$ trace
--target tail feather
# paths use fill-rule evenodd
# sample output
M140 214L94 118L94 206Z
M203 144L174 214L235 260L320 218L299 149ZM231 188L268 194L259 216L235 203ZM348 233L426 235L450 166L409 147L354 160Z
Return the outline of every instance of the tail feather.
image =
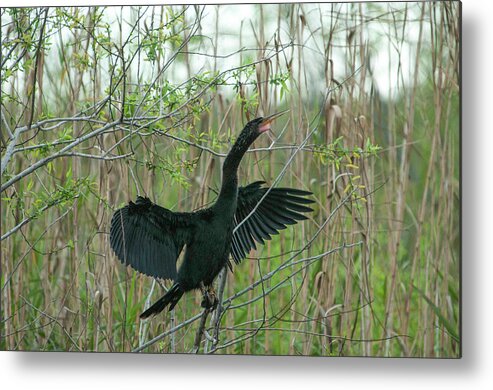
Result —
M166 294L157 301L150 307L140 315L141 320L157 314L163 311L169 304L169 310L172 310L181 298L184 292L176 282L170 289Z

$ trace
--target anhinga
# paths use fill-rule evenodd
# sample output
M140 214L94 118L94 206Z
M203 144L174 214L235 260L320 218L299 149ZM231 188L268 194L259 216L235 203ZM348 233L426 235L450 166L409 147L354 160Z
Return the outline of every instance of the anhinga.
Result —
M230 254L237 265L255 247L255 241L262 244L274 234L299 220L307 219L300 213L314 211L305 205L314 202L304 197L312 192L286 188L272 188L260 203L268 189L262 186L265 182L258 181L243 187L238 187L237 171L241 160L249 147L259 135L269 130L271 122L284 112L264 118L260 117L247 123L224 161L222 184L218 198L213 206L193 212L174 212L152 203L148 198L139 196L136 201L116 211L111 221L110 236L110 244L120 261L140 272L155 278L170 279L175 282L167 293L142 314L140 318L146 318L160 312L169 305L169 311L175 306L185 292L195 289L201 289L203 296L202 306L212 310L218 302L211 284L226 264L231 270ZM185 245L186 250L182 264L178 271L176 267L177 258Z

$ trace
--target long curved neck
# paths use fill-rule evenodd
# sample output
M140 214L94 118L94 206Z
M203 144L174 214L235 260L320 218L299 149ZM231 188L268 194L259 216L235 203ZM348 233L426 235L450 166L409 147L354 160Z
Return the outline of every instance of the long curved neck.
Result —
M221 190L219 195L218 202L226 201L231 203L232 201L236 207L236 202L238 183L238 178L237 173L239 165L244 155L253 141L254 140L248 140L246 136L242 133L237 140L228 154L223 165L223 174Z

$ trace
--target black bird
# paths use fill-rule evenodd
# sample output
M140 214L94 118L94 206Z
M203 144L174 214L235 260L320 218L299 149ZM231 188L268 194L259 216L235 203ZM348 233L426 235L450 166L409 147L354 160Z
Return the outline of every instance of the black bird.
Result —
M175 306L185 292L195 289L201 289L203 296L202 307L214 309L218 302L211 284L226 264L231 270L230 254L237 265L251 250L256 248L255 241L262 244L274 234L299 220L308 219L301 213L314 211L305 205L314 202L304 197L312 192L286 188L272 188L265 198L259 202L268 190L260 180L243 187L238 187L237 170L243 155L258 136L270 129L271 122L285 112L281 112L265 118L260 117L247 123L224 161L222 185L218 198L213 206L193 212L174 212L152 203L148 198L139 196L136 201L116 211L111 221L110 242L112 248L121 262L131 266L138 271L155 278L170 279L175 282L165 295L139 316L145 318L160 312L169 305L169 311ZM178 271L176 267L177 258L185 245L186 250L182 264Z

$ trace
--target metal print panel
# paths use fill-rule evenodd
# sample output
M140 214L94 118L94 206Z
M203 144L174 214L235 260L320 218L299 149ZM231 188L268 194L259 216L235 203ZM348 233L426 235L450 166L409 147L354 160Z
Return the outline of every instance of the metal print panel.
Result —
M156 353L457 358L461 356L460 305L460 76L461 8L457 1L422 2L307 3L11 8L1 9L1 302L1 350L15 351L120 352Z

